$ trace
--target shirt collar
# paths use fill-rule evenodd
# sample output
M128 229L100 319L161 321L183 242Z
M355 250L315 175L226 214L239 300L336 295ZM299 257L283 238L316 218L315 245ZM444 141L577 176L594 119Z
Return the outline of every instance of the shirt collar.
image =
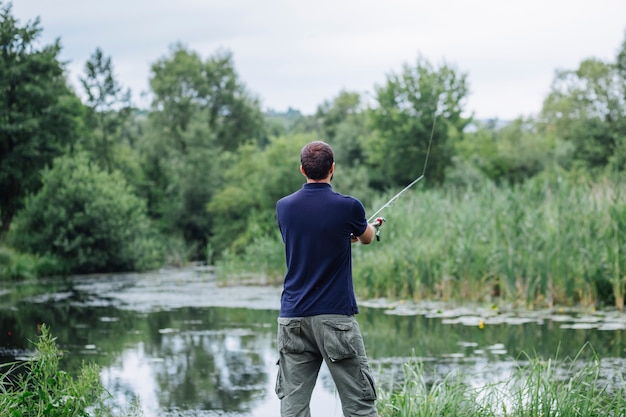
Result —
M320 183L304 183L302 187L304 189L310 189L308 190L319 189L332 188L331 184L323 182L318 182Z

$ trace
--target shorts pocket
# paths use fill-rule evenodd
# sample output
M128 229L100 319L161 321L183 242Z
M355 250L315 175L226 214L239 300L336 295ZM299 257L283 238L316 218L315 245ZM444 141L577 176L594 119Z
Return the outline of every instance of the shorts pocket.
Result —
M278 332L278 338L277 342L279 351L283 353L302 353L304 350L304 342L301 335L301 323L302 319L298 318L283 318L279 317L278 320L279 327Z
M276 364L278 365L278 369L276 379L275 388L275 392L279 400L285 397L284 380L282 370L280 364L280 359Z
M357 334L355 327L355 322L352 320L323 320L324 340L324 349L331 362L334 362L357 357L357 351L354 346L354 340Z
M365 400L372 400L372 401L377 399L377 394L376 392L374 380L370 370L366 367L361 368L361 372L363 379L363 383L362 398Z

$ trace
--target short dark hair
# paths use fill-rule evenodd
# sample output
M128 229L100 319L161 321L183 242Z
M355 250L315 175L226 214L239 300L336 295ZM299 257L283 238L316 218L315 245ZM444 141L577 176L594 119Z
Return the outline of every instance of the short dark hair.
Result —
M312 180L321 180L327 177L334 161L334 156L332 148L326 143L322 141L313 141L303 147L300 155L300 159L305 175Z

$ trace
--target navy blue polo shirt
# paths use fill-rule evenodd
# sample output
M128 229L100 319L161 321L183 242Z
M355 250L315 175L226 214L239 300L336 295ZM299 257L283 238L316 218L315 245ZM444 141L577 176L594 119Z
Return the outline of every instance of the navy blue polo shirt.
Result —
M280 317L302 317L323 314L336 314L351 315L359 313L353 288L350 234L359 236L365 232L367 225L364 206L358 199L335 192L329 183L305 183L300 190L279 200L276 205L278 225L285 245L286 263L287 268L281 300Z

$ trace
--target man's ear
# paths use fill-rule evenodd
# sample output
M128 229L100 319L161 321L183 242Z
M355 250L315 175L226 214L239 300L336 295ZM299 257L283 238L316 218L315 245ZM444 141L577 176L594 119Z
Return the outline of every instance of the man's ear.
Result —
M308 178L304 170L302 165L300 165L300 170L302 174L303 175Z

